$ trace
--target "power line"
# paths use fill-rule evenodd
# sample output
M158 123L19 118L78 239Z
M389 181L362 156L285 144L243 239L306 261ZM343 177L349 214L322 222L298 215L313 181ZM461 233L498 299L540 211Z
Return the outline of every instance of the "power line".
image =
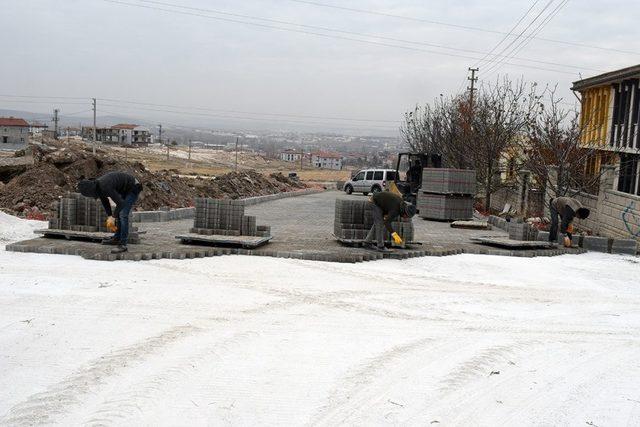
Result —
M550 12L544 20L527 36L516 46L508 53L507 52L507 57L515 55L527 45L535 36L537 34L542 31L542 30L559 12L568 2L570 0L563 0L558 4L554 10ZM492 69L493 71L497 71L504 62L504 59L499 59ZM491 72L491 69L486 72Z
M390 41L416 45L420 45L455 51L472 53L477 54L487 54L486 52L463 48L459 48L438 44L416 41L395 38L373 34L369 34L326 27L273 19L229 12L212 9L186 6L172 3L154 0L137 0L138 2L171 7L172 8L230 16L238 18L248 19L309 29L344 34ZM588 69L595 71L605 71L603 70L595 69L532 59L526 58L512 58L517 60L537 63L549 65L562 66L571 68Z
M400 45L383 42L379 42L348 37L290 28L279 27L271 25L244 21L236 19L226 18L179 10L156 7L139 4L130 3L118 0L103 0L101 1L127 6L160 11L177 14L200 17L227 22L237 23L245 25L311 35L327 38L352 41L379 46L415 51L474 60L481 59L474 56L449 53ZM513 66L565 74L574 75L575 73L560 70L510 62L506 63ZM574 68L585 68L571 65L559 64L553 64L551 65L566 66ZM525 60L520 58L511 58L515 60ZM527 60L525 61L542 62L535 60ZM375 38L377 36L367 36ZM598 72L603 70L594 70Z
M60 99L81 100L85 100L89 98L82 97L78 97L56 96L43 96L21 95L16 95L0 94L0 97L26 98L39 99Z
M367 119L324 116L302 115L297 114L275 113L251 112L247 111L215 109L200 107L183 106L167 104L158 104L142 102L138 102L106 98L100 98L101 101L147 106L162 107L203 111L208 112L217 112L237 114L244 114L268 116L299 118L305 118L329 120L348 121L371 122L381 122L396 123L396 120Z
M466 30L505 35L509 33L506 32L471 26L462 25L445 22L388 13L328 4L315 1L303 0L288 0L288 1L320 7L329 8L371 15L380 16L409 21L426 23L454 28ZM535 39L547 42L569 45L579 47L630 54L636 55L640 55L640 53L632 51L599 46L581 43L554 39L535 37Z
M487 62L487 65L496 60L515 43L519 40L522 36L540 17L549 7L553 2L555 0L549 0L542 10L538 12L538 13L528 24L513 40L499 52L499 54L494 55L492 59Z
M202 112L195 112L144 107L134 106L129 107L115 104L102 103L101 106L129 109L130 110L137 110L168 113L191 116L209 117L214 118L252 121L267 122L272 123L276 121L272 118L247 117L222 115ZM391 130L397 130L397 127L373 125L362 125L335 123L319 122L299 121L287 119L278 119L277 122L296 124L319 126L329 126L356 128L362 129L364 127Z
M178 105L141 102L109 98L99 98L99 100L118 104L128 104L155 107L166 107L181 110L192 110L217 113L246 114L250 115L308 119L329 120L352 122L377 123L397 123L397 120L365 118L355 118L345 117L325 116L307 115L299 114L277 113L254 112L250 111L232 110L217 109L201 107ZM29 96L19 95L22 97L27 97L31 99L43 98L44 99L55 99L59 97L47 96L38 97L36 96ZM92 109L77 112L72 114L80 114L84 112L92 111ZM0 95L0 97L5 96L18 96L16 95ZM46 101L45 104L51 104L51 102ZM84 103L77 103L80 105L87 105ZM88 97L83 99L92 100ZM222 115L219 117L227 117Z
M60 105L84 105L87 103L76 102L72 102L58 101L54 102L50 101L32 101L14 100L10 100L2 99L1 102L6 103L30 104L45 104L49 105L53 104Z
M529 14L540 0L536 0L509 31L495 46L481 59L472 66L472 68L476 68L490 55L510 36L511 36L513 32L520 24Z

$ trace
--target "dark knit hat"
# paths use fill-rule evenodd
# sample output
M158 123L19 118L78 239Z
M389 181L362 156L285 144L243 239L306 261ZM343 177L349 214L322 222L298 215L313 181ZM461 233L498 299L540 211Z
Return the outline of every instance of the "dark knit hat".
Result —
M78 184L78 190L83 196L88 197L94 198L98 197L97 192L97 182L92 179L88 180L81 180Z

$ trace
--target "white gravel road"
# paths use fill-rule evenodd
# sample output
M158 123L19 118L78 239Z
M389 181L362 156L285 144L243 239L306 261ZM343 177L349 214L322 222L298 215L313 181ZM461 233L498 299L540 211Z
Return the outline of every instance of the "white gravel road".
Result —
M0 425L54 423L68 425L388 425L640 425L640 264L638 258L595 254L529 259L468 255L348 265L240 256L203 259L105 263L68 256L9 253L0 246ZM0 214L0 245L28 234L35 225Z

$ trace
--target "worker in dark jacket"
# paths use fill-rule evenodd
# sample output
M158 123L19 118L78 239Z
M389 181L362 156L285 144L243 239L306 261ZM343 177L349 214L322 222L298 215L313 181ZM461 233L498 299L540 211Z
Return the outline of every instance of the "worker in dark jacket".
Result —
M558 197L550 200L550 204L551 226L549 236L549 241L555 241L557 237L559 222L560 224L560 231L564 236L563 243L565 247L570 247L572 239L573 227L572 223L574 218L585 219L589 216L590 212L587 208L583 207L579 201L573 198L567 197Z
M127 251L127 245L129 229L129 224L128 217L143 187L135 177L129 174L122 172L110 172L96 179L81 180L78 185L78 190L84 197L99 198L108 216L106 223L108 229L116 233L110 238L103 241L104 244L118 245L111 253L119 253ZM116 204L115 212L112 210L109 198Z
M373 194L370 200L373 210L374 224L370 230L365 240L366 243L371 244L375 233L377 246L377 250L383 252L388 251L384 245L384 227L390 233L393 239L396 244L402 244L403 242L399 235L392 228L391 223L400 216L406 218L410 218L414 216L416 212L416 208L411 204L404 201L400 195L389 191L381 191Z

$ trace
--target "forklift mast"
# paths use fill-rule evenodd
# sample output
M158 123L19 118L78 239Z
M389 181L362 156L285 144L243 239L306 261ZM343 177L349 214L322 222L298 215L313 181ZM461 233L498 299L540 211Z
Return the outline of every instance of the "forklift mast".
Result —
M433 153L419 153L403 152L398 155L396 167L396 178L395 182L398 189L402 194L405 200L415 205L417 201L417 194L422 185L422 170L425 168L442 168L442 155ZM402 175L404 173L404 180Z

